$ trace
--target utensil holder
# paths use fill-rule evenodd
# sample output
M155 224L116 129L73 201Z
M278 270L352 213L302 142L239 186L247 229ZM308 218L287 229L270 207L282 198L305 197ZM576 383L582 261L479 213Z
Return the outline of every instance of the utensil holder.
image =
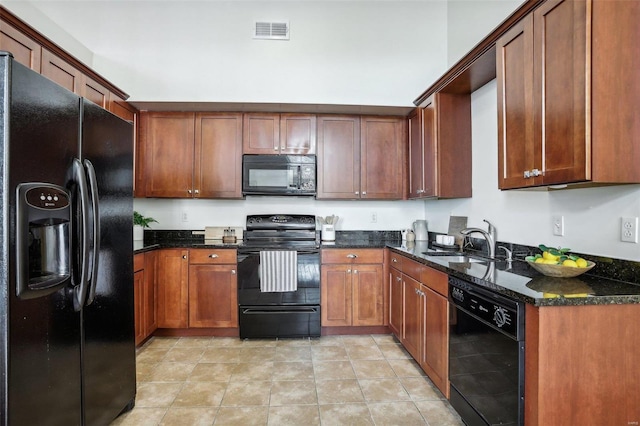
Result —
M321 228L321 237L322 241L335 241L335 226L332 224L323 224Z

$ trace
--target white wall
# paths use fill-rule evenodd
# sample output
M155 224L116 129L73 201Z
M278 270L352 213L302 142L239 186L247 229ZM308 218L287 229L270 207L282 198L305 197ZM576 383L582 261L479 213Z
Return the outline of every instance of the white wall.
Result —
M336 226L336 230L398 230L411 227L413 220L424 218L424 204L420 201L320 201L308 198L294 197L249 197L245 200L173 200L151 199L135 199L134 208L144 215L154 217L159 223L150 225L155 229L202 229L206 226L245 226L246 214L269 214L273 213L306 214L321 216L337 215L341 218ZM187 213L188 222L181 221L183 212ZM371 219L372 214L377 215L377 222L373 223Z
M131 95L131 101L171 101L311 103L408 106L434 80L446 70L446 1L93 1L38 1L30 2L85 44L93 53L93 68ZM254 20L290 20L291 41L268 41L251 39ZM4 0L4 4L12 11L21 2ZM56 41L57 33L50 36Z
M524 0L449 0L447 12L447 33L448 49L447 56L448 66L452 66L491 32L508 16L522 4Z
M640 261L640 245L620 242L620 224L622 216L640 216L640 185L615 186L596 188L572 189L548 192L515 190L509 191L498 191L497 138L497 91L495 79L472 94L472 131L473 195L472 199L426 201L426 217L432 231L447 232L449 215L468 216L468 225L486 228L482 220L487 219L497 226L499 240L515 242L535 246L539 244L568 247L578 252L608 256L624 259ZM565 222L565 237L553 236L551 215L563 215Z

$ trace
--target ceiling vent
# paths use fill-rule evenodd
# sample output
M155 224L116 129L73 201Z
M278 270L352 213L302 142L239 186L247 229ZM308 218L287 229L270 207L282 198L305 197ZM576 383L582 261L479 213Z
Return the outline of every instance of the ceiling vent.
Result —
M254 39L282 40L289 40L289 22L274 22L256 21L254 27Z

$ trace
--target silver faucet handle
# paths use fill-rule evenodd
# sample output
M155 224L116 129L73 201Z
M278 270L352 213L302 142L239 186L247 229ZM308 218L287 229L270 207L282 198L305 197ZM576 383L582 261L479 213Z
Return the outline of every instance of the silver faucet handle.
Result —
M491 235L492 234L495 232L495 228L488 220L484 219L482 220L488 224L488 231Z
M511 261L513 260L512 255L512 251L507 248L508 247L502 246L498 246L498 249L502 249L505 251L506 257L506 261L510 262Z

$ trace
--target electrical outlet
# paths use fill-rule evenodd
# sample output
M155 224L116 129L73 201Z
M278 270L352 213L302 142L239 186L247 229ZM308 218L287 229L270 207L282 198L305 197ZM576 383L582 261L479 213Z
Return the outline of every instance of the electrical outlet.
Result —
M371 213L370 222L373 223L377 223L377 212L373 212Z
M625 242L638 243L638 217L622 217L621 222L621 241Z
M564 236L564 216L560 215L556 215L552 216L552 228L553 235L560 236Z
M186 210L184 212L183 210L181 216L182 222L188 222L188 214Z

